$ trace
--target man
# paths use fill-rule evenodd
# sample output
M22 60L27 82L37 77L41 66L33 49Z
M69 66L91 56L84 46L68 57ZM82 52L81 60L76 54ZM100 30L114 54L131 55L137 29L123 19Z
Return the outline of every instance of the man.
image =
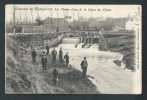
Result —
M62 48L60 48L59 53L59 61L62 62L62 57L63 55Z
M86 75L88 64L85 56L84 59L81 63L80 66L81 64L81 69L83 69L83 78L87 77L86 76Z
M52 80L55 86L57 84L58 80L58 71L56 67L55 70L54 68L52 75L53 73L53 80Z
M66 59L66 64L68 67L69 62L69 58L68 51L64 57L65 61Z
M43 67L43 71L47 71L46 70L47 59L46 56L43 55L41 59L42 67Z
M48 55L49 53L49 48L50 50L49 46L46 46L47 53L45 54Z
M37 54L35 50L33 48L32 55L32 62L35 63L36 63L36 58Z
M54 49L56 48L53 49L51 55L52 53L52 59L53 63L56 63L56 59L57 51Z

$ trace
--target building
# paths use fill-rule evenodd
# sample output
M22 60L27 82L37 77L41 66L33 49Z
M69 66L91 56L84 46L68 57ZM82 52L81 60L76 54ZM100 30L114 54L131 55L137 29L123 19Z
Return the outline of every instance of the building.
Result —
M44 32L63 32L70 31L70 29L68 27L68 23L66 19L64 18L51 18L49 17L45 19L43 23L45 24L43 24Z
M129 19L126 23L126 27L125 25L126 30L131 31L135 30L135 21L133 19Z
M113 21L114 25L113 30L114 31L126 30L126 22L130 19L126 18L115 18Z
M68 28L68 22L64 19L66 18L51 18L50 17L46 18L43 22L43 25L38 25L38 23L32 23L34 24L29 23L25 24L27 23L22 23L21 25L22 29L21 32L24 33L48 33L63 32L67 32L71 30Z

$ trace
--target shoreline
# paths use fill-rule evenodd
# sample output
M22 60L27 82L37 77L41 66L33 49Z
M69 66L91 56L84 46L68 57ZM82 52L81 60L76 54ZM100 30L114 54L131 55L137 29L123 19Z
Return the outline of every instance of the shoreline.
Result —
M42 71L42 68L40 64L40 57L38 54L36 61L37 62L36 64L32 64L30 53L29 51L21 57L21 52L20 54L21 49L14 46L13 45L12 41L16 41L14 40L9 40L7 43L6 50L7 48L6 61L6 65L5 88L5 93L8 94L100 94L99 89L98 91L96 85L93 84L92 81L87 78L86 77L83 81L81 78L82 72L74 68L72 67L74 66L67 67L63 67L64 65L64 62L62 67L58 60L56 64L54 64L50 63L51 59L49 55L48 57L47 71ZM59 71L59 80L57 86L53 85L52 80L52 72L55 67L57 67ZM17 50L18 55L15 57L13 54L15 50L16 48ZM8 42L11 41L11 43Z

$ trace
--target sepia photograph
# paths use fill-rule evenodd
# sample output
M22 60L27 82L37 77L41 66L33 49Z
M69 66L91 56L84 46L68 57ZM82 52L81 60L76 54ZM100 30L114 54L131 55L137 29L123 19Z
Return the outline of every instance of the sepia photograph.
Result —
M142 24L142 5L119 5L115 4L111 5L106 5L64 4L6 4L5 7L5 94L142 94Z

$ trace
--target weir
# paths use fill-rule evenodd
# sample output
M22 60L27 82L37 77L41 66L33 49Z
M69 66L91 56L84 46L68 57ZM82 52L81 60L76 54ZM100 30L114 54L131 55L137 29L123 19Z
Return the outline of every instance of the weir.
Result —
M99 41L99 30L82 30L84 31L73 32L72 36L70 33L70 36L65 38L62 40L62 44L74 44L76 49L78 47L79 49L79 45L81 48L90 48L93 44L97 44L97 48L98 47ZM75 33L79 35L75 36ZM71 36L73 37L70 37Z
M67 37L69 38L65 38L62 40L62 44L75 44L75 45L80 43L80 42L79 38L73 37Z

